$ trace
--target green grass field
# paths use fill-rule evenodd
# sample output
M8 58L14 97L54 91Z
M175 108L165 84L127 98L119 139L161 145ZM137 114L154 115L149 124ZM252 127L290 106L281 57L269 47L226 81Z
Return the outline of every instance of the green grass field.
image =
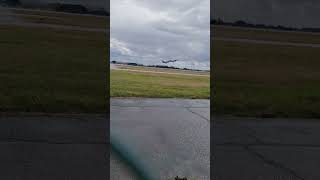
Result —
M116 70L111 70L111 75L110 77L111 81L110 92L112 97L146 97L169 98L185 98L204 99L208 99L210 96L210 78L208 77L189 76L183 75L162 74L139 72L132 72Z
M218 41L213 41L213 45L211 51L214 70L213 80L214 92L212 113L219 114L227 114L243 116L297 117L320 118L320 70L319 72L320 63L319 59L320 55L320 48L295 47L271 45L267 45ZM285 36L282 38L290 38Z
M56 30L58 29L35 28L31 28L15 26L0 25L0 55L1 53L0 80L1 84L0 91L0 112L52 112L73 113L91 112L93 113L106 111L107 79L107 70L106 72L108 58L107 37L105 33Z
M102 112L106 110L108 78L107 72L108 56L107 36L103 33L58 30L42 28L31 28L0 25L0 51L1 55L0 78L0 111L5 112L11 111L36 112ZM301 117L320 118L320 94L320 60L320 49L316 48L297 47L214 41L211 51L214 70L212 78L213 91L214 93L212 110L214 114L228 114L240 116ZM131 72L112 70L110 92L112 97L123 97L202 98L206 99L210 97L209 77L202 77ZM228 37L310 43L320 43L320 35L292 33L285 33L230 29L216 29L213 34L217 37ZM96 22L89 18L81 22L81 18L71 16L64 20L59 17L45 18L52 15L48 14L41 14L45 19L40 19L40 23L67 24L100 28L103 23L100 19ZM25 16L29 20L36 23L39 16Z
M74 14L67 14L54 12L44 11L30 11L22 9L16 9L11 11L12 12L11 16L13 16L16 20L21 21L35 23L53 24L58 25L78 26L82 27L91 28L105 28L109 27L109 23L106 22L109 21L109 18L104 16L92 16L88 15L81 16Z

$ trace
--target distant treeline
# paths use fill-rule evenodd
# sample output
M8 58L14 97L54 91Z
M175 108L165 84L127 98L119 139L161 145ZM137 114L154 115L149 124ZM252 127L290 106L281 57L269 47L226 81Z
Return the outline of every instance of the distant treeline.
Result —
M96 15L109 16L110 14L102 8L101 9L91 10L84 6L79 4L74 4L56 3L51 3L53 4L48 4L48 7L52 10L54 10L60 12L78 13L83 14L92 14Z
M112 64L123 64L133 66L137 66L150 67L161 68L172 69L187 70L198 71L202 71L204 70L200 70L185 68L180 68L171 66L161 65L145 65L136 63L132 63L128 62L130 63L123 62L111 61Z
M244 27L250 28L267 29L281 30L288 31L295 31L312 32L320 32L320 28L300 28L288 27L280 25L274 26L274 25L256 24L249 23L242 20L240 20L233 22L226 22L219 18L217 19L215 19L211 20L211 24L216 25L223 25L227 26Z
M186 70L199 71L204 71L202 70L193 69L185 68L180 68L171 66L159 65L149 65L147 67L163 68L172 69Z
M79 13L82 14L89 14L105 16L110 16L110 13L105 10L104 8L98 9L89 9L86 7L80 4L72 4L62 3L58 3L40 4L42 3L36 4L24 4L19 0L0 0L0 5L2 6L9 7L13 7L32 8L36 8L48 10L51 10L59 12Z

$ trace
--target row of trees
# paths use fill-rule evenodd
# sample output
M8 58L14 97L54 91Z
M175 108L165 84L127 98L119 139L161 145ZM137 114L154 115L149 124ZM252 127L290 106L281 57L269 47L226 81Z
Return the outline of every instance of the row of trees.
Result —
M82 5L78 4L74 4L56 3L52 3L54 4L49 4L49 8L50 6L53 10L63 12L77 13L86 14L91 14L100 15L109 16L109 13L104 10L106 9L100 8L102 9L91 10Z
M110 62L113 64L124 64L134 66L140 66L149 67L162 68L171 69L175 69L190 70L196 71L200 71L202 70L198 70L186 68L180 68L172 66L160 65L145 65L136 63L132 63L118 62L113 60L113 61Z
M21 4L20 0L0 0L0 6L11 7L15 7L19 6L32 8L33 7L39 7L56 11L65 12L76 13L91 14L107 16L111 15L104 9L103 8L99 9L91 10L82 5L78 4L74 4L58 3L53 3L45 5L41 4L33 5L29 6L27 5Z
M292 31L296 31L313 32L320 32L320 28L299 28L289 27L278 25L276 26L272 25L258 24L254 24L243 21L244 20L240 20L233 22L226 22L219 18L217 19L215 19L211 20L211 24L216 25L225 25L243 27L253 28L270 29L281 30Z

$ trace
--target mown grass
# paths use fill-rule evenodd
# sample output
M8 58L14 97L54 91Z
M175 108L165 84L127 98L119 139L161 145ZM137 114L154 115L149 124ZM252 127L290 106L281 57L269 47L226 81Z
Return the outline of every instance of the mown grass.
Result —
M210 77L202 77L179 75L174 75L160 74L150 73L132 72L115 70L111 70L111 77L110 75L111 82L110 91L111 97L146 97L169 98L185 98L204 99L208 99L210 96Z
M38 10L33 11L21 9L15 9L10 11L12 12L11 16L15 17L17 21L36 23L53 24L58 25L79 26L89 28L105 28L109 27L109 17L103 16L97 16L72 14L68 13L68 14L51 11L36 11Z
M108 51L107 52L106 36L104 33L72 31L68 31L40 28L42 29L2 25L0 28L0 52L1 56L0 77L0 111L5 112L11 111L15 112L19 111L26 112L106 112L106 107L107 82L106 74Z
M228 114L241 116L286 117L295 117L320 118L320 73L319 69L320 65L319 56L320 58L320 52L318 48L295 47L271 45L265 45L241 43L217 41L213 41L213 45L211 50L214 69L213 78L212 80L215 94L213 98L213 105L211 110L213 114Z

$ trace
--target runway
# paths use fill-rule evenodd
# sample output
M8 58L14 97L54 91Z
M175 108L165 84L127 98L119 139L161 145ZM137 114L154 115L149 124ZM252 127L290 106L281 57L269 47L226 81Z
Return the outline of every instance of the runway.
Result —
M50 28L60 30L66 30L77 31L94 32L108 33L109 32L107 29L99 28L90 28L78 26L62 25L51 24L41 23L37 23L19 22L8 22L2 23L4 22L0 22L0 25L8 25L21 27L38 28Z
M46 17L46 16L35 15L25 14L17 14L11 11L13 10L17 11L34 12L38 12L52 13L52 15L47 17L54 18L54 14L61 15L66 15L84 17L89 17L104 18L106 17L101 16L85 14L81 14L69 13L52 11L38 10L31 9L13 8L3 8L0 10L4 10L4 12L0 12L1 17L0 18L0 25L23 27L32 28L47 28L60 30L79 31L103 33L109 33L109 28L107 28L107 24L108 22L106 20L106 27L102 28L86 27L78 25L70 25L60 24L36 22L30 22L27 20L22 19L24 18L18 18L18 16L27 16L42 17Z
M201 74L197 72L186 72L182 70L179 72L178 73L179 69L177 72L168 72L170 71L164 72L167 70L159 68L159 71L151 70L143 70L137 69L121 68L121 66L118 66L114 64L110 64L110 69L113 70L123 71L134 72L146 73L157 74L177 75L189 76L206 77L210 77L210 74Z
M301 43L285 42L279 41L275 41L259 40L249 39L237 38L233 38L217 37L213 37L213 41L218 41L235 42L243 43L258 44L270 45L285 46L301 47L316 48L320 48L320 44Z

